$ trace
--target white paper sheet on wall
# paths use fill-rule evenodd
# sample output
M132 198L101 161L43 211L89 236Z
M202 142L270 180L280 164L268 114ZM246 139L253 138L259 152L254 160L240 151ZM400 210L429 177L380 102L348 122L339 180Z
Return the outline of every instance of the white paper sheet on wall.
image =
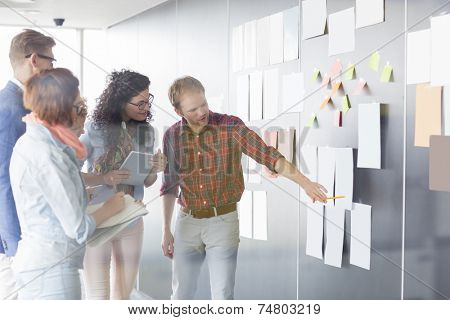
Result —
M327 15L327 9L326 0L306 0L302 2L302 10L303 32L302 39L305 40L314 37L319 36L324 34L326 25Z
M263 104L262 77L262 72L258 71L259 72L254 72L250 74L250 121L257 120L263 120L263 107L262 102Z
M368 104L359 104L358 111L358 153L357 168L366 168L381 169L381 158L380 113L380 103L370 103Z
M350 264L351 264L370 270L371 244L371 206L355 203L352 211L351 212L351 228L350 251Z
M264 70L263 89L263 111L264 119L273 119L278 116L279 86L279 73L278 69Z
M249 75L247 74L237 76L236 85L236 114L239 118L245 122L249 121Z
M384 21L384 0L356 0L356 28L360 28L380 23Z
M285 62L294 60L298 59L299 51L299 7L297 6L283 12L284 34L284 60Z
M256 20L248 21L244 26L244 68L251 68L256 67L257 47L256 42L257 44L257 27Z
M305 89L304 84L304 77L303 73L292 73L283 76L282 81L282 88L283 110L285 112L303 112L304 106Z
M408 33L407 40L407 84L413 84L429 82L430 80L431 52L431 33L430 29L429 29Z
M254 203L253 210L253 238L259 240L268 240L268 224L267 201L267 195L266 191L253 191L253 199Z
M323 254L322 250L323 242L323 212L324 208L322 204L318 203L313 204L307 204L306 210L307 214L307 225L306 250L306 254L315 257L319 259L323 259Z
M287 161L292 162L293 162L294 158L295 135L296 130L292 128L284 130L279 130L278 133L278 151L285 157Z
M267 36L270 32L270 17L268 16L257 20L257 66L266 66L270 64L270 38Z
M253 184L261 184L262 179L261 178L261 172L262 168L260 164L256 162L253 158L249 157L247 158L249 159L248 166L248 174L249 178L248 179L248 183Z
M335 189L335 196L345 196L345 198L335 200L335 206L339 208L343 208L348 210L352 210L353 190L353 169L354 165L353 158L353 148L336 148L335 151L336 160Z
M232 67L234 72L237 72L242 70L244 65L243 61L244 57L244 30L243 25L239 25L239 26L233 28L232 35Z
M342 264L343 241L344 239L345 217L345 209L333 207L325 207L326 229L326 239L324 259L324 263L336 267L341 268Z
M450 47L450 14L431 18L431 74L430 79L431 85L437 86L438 85L446 85L450 84L450 61L449 57Z
M270 16L270 35L269 33L270 41L270 64L275 64L283 62L283 47L284 43L283 36L283 13L279 12Z
M253 238L253 204L252 191L245 190L238 204L239 208L239 222L240 236L248 238Z
M335 169L335 149L328 147L318 147L318 183L322 185L327 191L327 197L334 197ZM334 201L327 201L326 205L327 207L334 206Z
M301 148L300 153L300 159L302 159L300 162L300 171L309 179L314 182L317 182L317 173L318 167L317 160L318 162L317 150L317 146L306 145ZM304 203L312 203L311 199L302 188L301 191L301 201Z
M328 19L329 33L329 56L334 55L342 53L354 51L355 47L355 24L354 7L348 9L337 12L329 15Z
M223 93L217 96L210 96L207 94L206 98L210 109L215 112L223 113L224 101L224 95Z

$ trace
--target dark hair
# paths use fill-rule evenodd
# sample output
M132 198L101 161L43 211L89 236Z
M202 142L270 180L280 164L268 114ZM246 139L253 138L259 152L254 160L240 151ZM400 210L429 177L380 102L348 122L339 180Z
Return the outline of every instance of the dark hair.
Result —
M103 92L97 100L97 105L93 113L92 118L95 125L102 129L105 129L107 145L111 146L117 141L118 133L118 129L123 121L122 117L122 113L125 106L132 98L138 95L149 87L150 81L148 77L139 73L124 69L118 71L114 71L108 76L107 85ZM129 124L136 126L140 124L148 124L152 117L150 110L145 121L130 120Z
M68 127L72 126L72 111L79 92L79 81L68 69L60 68L45 70L31 77L25 85L24 102L25 107L31 110L42 120L46 121L52 125L61 124Z
M93 119L94 123L102 127L107 127L111 125L120 125L122 121L122 112L125 105L134 97L149 87L150 81L148 77L139 73L124 69L120 71L114 71L108 76L107 85L103 92L97 100L97 105L93 115ZM151 113L149 112L147 120L142 122L149 122L151 118Z

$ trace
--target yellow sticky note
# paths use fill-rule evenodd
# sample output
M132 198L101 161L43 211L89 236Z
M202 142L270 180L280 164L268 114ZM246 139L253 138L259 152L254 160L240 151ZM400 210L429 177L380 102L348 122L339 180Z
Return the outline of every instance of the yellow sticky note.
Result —
M326 108L325 107L328 103L330 99L330 96L325 96L323 101L321 105L320 104L320 109Z
M337 92L339 89L341 85L341 81L337 81L337 82L333 84L332 89L331 96L334 96Z
M305 126L306 127L310 128L311 127L313 126L314 122L316 119L316 114L314 113L312 113L308 121Z
M315 82L317 79L320 73L320 69L316 68L315 67L311 78L311 82Z
M380 54L378 52L374 52L371 56L369 60L369 68L375 71L378 71L379 69L380 58Z
M345 79L348 80L352 80L354 78L354 74L355 68L354 64L351 64L349 63L346 70L345 75Z
M392 70L393 72L393 68L389 63L385 65L382 72L380 80L382 82L389 82L391 78Z
M348 99L348 95L345 95L342 99L342 110L345 115L349 110L350 108L350 104Z

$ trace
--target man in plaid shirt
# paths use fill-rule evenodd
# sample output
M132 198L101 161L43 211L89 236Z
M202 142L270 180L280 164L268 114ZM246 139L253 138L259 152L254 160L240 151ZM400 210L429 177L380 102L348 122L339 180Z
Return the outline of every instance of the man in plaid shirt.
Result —
M267 146L257 134L246 126L242 120L236 117L210 111L206 100L204 86L194 77L185 77L176 80L169 89L169 98L177 114L183 118L164 133L163 143L164 153L168 159L168 165L165 170L161 190L164 214L162 248L164 255L173 259L172 299L193 299L201 266L206 256L210 273L211 294L213 299L233 299L237 256L239 241L239 226L236 208L244 190L244 185L241 158L243 152L272 171L286 177L301 186L313 201L322 201L327 191L320 185L311 181L303 175L274 148ZM181 207L177 219L174 236L170 228L176 197Z

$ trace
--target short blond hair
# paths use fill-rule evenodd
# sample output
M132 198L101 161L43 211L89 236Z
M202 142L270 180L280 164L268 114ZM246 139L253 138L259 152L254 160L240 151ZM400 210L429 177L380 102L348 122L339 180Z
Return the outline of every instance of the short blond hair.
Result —
M181 78L176 79L170 87L168 93L170 102L177 110L180 106L180 102L182 94L187 91L200 91L204 94L205 90L201 82L195 78L190 76L186 76Z
M24 31L14 37L11 42L9 54L10 61L13 68L19 65L25 60L25 56L29 55L35 52L37 53L41 53L46 50L51 48L56 45L54 39L41 33L34 30L28 29L24 29Z

